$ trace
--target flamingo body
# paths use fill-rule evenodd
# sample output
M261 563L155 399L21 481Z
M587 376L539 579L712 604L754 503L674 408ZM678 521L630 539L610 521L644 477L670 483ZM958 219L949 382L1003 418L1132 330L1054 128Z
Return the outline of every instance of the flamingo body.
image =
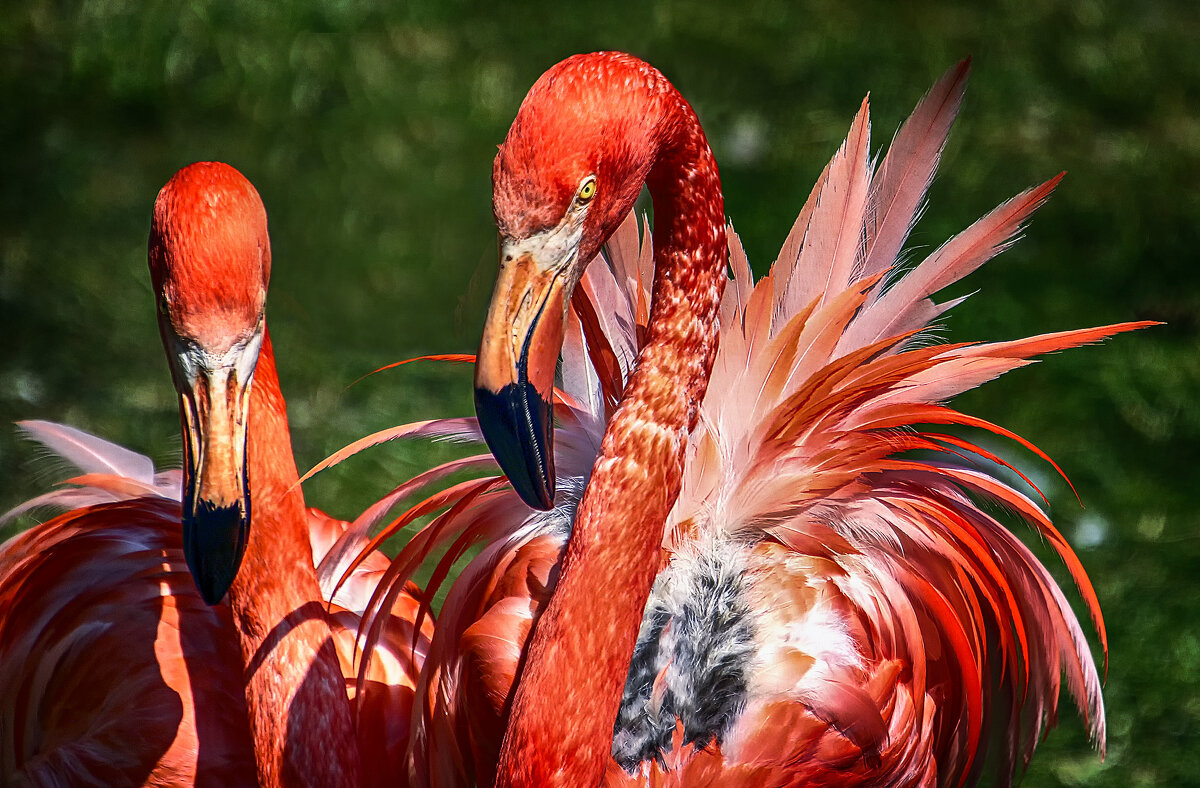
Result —
M384 633L370 663L362 665L357 623L387 562L381 554L368 555L336 596L322 593L315 565L336 547L348 525L304 506L290 445L286 412L263 314L270 260L265 211L253 186L227 164L199 163L180 171L159 194L151 233L150 266L160 304L160 329L180 397L186 456L183 476L155 474L148 459L71 428L43 423L25 425L32 435L80 469L74 487L41 496L33 502L72 510L0 546L0 675L12 675L23 692L5 693L0 710L3 772L49 783L188 784L213 778L214 784L315 785L392 783L407 742L409 716L421 649L432 633L429 617L416 634L414 586L396 590L396 603L379 620Z
M1051 544L1070 570L1107 650L1098 601L1080 561L1037 503L994 471L1007 462L944 426L994 433L1049 459L1013 433L950 408L946 400L1046 354L1145 325L1125 324L990 343L936 344L927 329L949 307L932 296L1008 247L1059 178L1009 199L910 270L899 264L965 88L966 63L945 75L916 108L878 169L870 159L866 103L813 190L769 274L756 284L736 236L729 230L729 279L708 341L676 344L677 367L703 370L707 388L692 420L641 421L641 441L683 433L677 487L646 495L641 484L671 469L646 470L612 448L625 437L623 415L654 413L654 395L637 384L656 337L688 322L657 323L673 256L704 258L656 229L653 253L631 220L577 247L582 262L607 238L606 262L581 271L562 329L561 391L557 389L553 468L541 478L559 480L554 509L530 514L496 478L463 485L440 501L455 504L407 547L396 563L410 568L437 545L450 545L443 568L476 542L484 546L449 592L421 682L413 742L417 783L677 785L954 785L1012 781L1055 718L1063 675L1094 740L1103 748L1105 725L1098 673L1082 627L1052 575L993 513L997 505L1016 514ZM566 674L616 672L618 685L583 682L574 694L552 674L534 671L539 650L562 651L577 661ZM476 383L503 379L504 363L485 330ZM518 278L506 267L522 262L501 218L501 298ZM582 542L609 540L616 568L582 565ZM553 332L515 312L513 333L530 344ZM561 206L553 155L543 178L524 176ZM599 53L567 61L550 72L561 82L563 68L625 59ZM590 594L560 599L568 577L582 571ZM536 505L540 469L514 489ZM614 672L614 627L633 643ZM614 579L628 565L651 580L646 588ZM603 746L604 763L560 753ZM544 700L517 717L521 692ZM513 127L526 128L536 86ZM648 527L657 516L649 546L629 531ZM632 624L611 612L633 604L638 612ZM673 377L674 392L704 391ZM574 118L596 103L561 111ZM559 624L545 626L557 602ZM556 219L548 210L533 229ZM531 466L508 464L519 477Z

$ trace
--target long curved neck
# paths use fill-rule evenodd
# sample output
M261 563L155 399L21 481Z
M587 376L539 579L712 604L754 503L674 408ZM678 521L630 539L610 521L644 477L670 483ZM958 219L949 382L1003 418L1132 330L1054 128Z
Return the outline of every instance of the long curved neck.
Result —
M727 252L723 203L715 161L692 110L681 98L664 127L670 129L647 179L655 205L656 270L649 335L620 405L608 427L578 514L554 595L536 626L515 694L500 758L497 786L597 785L610 761L613 728L638 629L655 576L660 569L663 525L679 493L687 432L694 426L716 352L718 308L726 277Z
M285 405L280 388L269 334L264 339L252 386L247 440L252 524L243 563L228 594L246 670L245 690L261 785L358 785L361 769L349 703L313 564L306 512L291 447Z

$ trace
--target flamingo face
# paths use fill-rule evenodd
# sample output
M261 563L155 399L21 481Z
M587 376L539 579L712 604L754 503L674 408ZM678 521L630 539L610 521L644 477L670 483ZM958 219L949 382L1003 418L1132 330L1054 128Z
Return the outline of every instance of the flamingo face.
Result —
M249 536L251 517L246 441L250 391L265 329L264 306L270 259L265 210L254 187L233 168L217 163L197 163L181 170L158 194L151 230L149 256L152 277L159 299L160 333L169 358L185 435L184 501L182 522L185 557L202 596L210 605L221 601L237 574Z
M248 540L251 517L250 495L246 457L246 436L251 384L263 338L261 319L256 330L221 354L211 354L201 345L170 333L167 344L174 347L170 357L185 433L184 507L182 521L185 557L203 598L211 605L221 601L236 575Z
M558 354L562 347L567 305L584 269L579 252L589 204L596 191L596 177L586 177L559 225L525 238L501 237L499 274L486 321L475 374L475 402L480 425L489 446L521 498L531 507L546 510L553 508L555 485L553 466L553 386Z
M659 103L669 86L662 75L640 61L618 52L570 58L548 71L530 90L496 158L493 171L493 208L500 234L500 271L487 319L476 366L475 401L481 429L494 456L527 506L551 509L554 497L552 399L555 368L564 335L567 304L585 268L633 206L655 160L670 106ZM647 108L646 94L656 97Z

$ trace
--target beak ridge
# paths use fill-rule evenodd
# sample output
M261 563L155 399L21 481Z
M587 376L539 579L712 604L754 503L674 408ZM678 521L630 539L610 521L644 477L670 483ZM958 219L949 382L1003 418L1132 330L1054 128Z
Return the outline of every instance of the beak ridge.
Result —
M182 518L183 548L189 569L205 602L213 606L222 600L237 576L249 538L251 510L247 449L247 427L251 387L261 339L257 337L217 364L210 366L192 362L186 365L187 372L178 376L185 440L184 499Z
M555 481L553 458L553 406L554 378L564 334L567 301L572 285L562 266L539 264L535 255L528 252L509 254L507 263L501 266L484 330L475 371L475 405L480 427L489 447L520 497L530 507L545 510L553 508Z
M205 602L214 606L225 596L239 569L248 539L250 518L249 499L247 494L244 507L237 504L221 506L203 498L185 510L182 523L185 555L189 569Z
M552 403L545 400L534 386L523 380L505 385L499 392L493 392L484 387L475 387L475 404L480 426L488 445L518 494L527 505L544 510L553 508L555 481L552 468L553 440Z

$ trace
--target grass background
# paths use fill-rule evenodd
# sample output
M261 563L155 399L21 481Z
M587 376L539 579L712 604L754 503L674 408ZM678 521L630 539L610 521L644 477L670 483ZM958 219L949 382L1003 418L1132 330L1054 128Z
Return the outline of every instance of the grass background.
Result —
M1110 641L1108 758L1099 762L1070 710L1035 758L1024 786L1200 784L1200 636L1196 632L1200 533L1192 497L1200 486L1200 289L1197 285L1200 207L1200 7L1192 2L902 2L591 3L381 2L282 3L201 1L176 4L26 0L0 10L0 422L42 417L76 424L172 464L179 454L178 415L155 327L144 254L149 214L157 189L184 163L213 158L234 164L258 186L270 213L275 263L269 313L302 469L369 431L412 419L470 412L470 369L456 365L410 365L347 388L348 382L386 362L430 352L473 352L496 262L490 207L490 162L526 89L547 66L574 52L618 47L658 65L696 106L721 164L728 210L760 274L774 255L818 173L841 140L864 93L871 92L877 150L938 75L964 55L975 57L968 97L912 245L931 249L1003 199L1064 169L1069 176L1018 246L976 274L958 292L981 291L948 318L952 339L997 339L1126 319L1164 319L1169 325L1049 359L960 399L962 409L1019 431L1056 457L1078 487L1085 509L1028 456L1054 502L1055 519L1078 548L1106 611ZM379 449L318 478L306 488L312 503L350 517L393 481L426 466L442 449L400 444ZM44 489L50 476L9 428L0 427L0 511Z

